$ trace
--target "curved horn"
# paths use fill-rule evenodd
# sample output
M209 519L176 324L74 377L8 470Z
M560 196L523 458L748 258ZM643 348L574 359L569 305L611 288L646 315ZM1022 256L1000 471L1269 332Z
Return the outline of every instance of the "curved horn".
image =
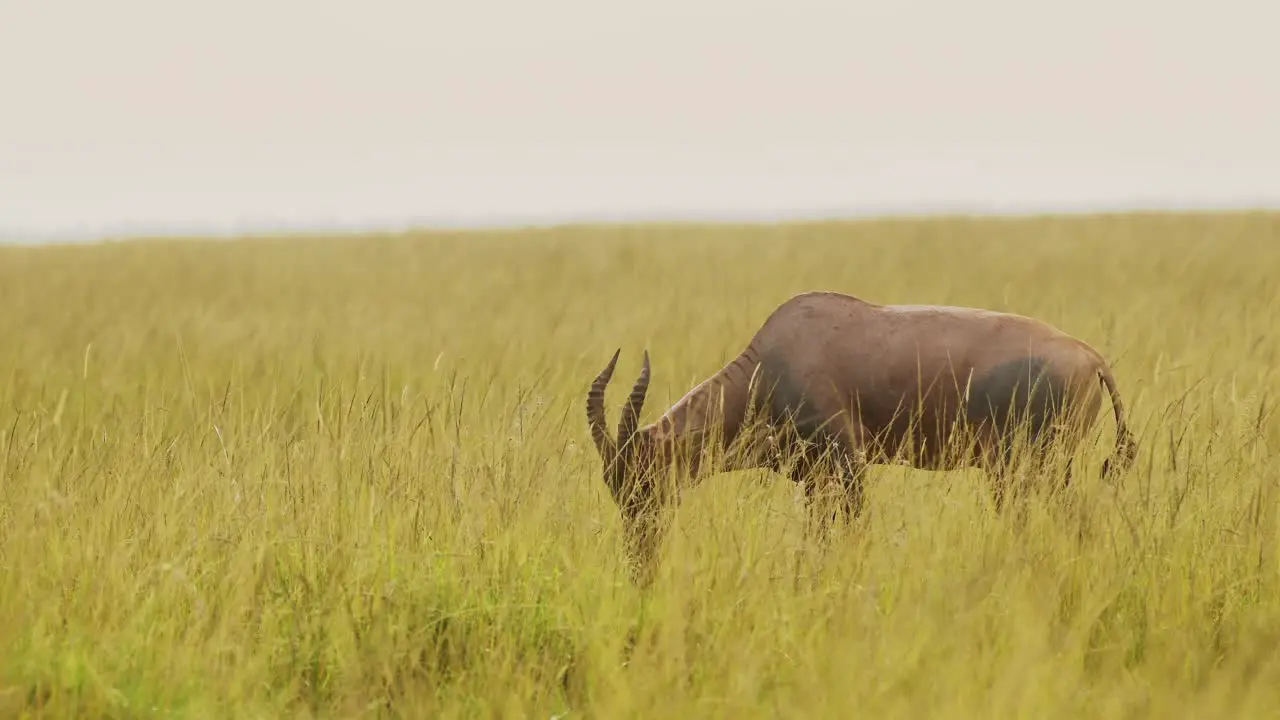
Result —
M619 422L617 442L619 446L624 446L635 432L638 424L639 415L645 399L650 377L650 361L647 349L644 353L642 370L630 394L627 405L623 408L621 418Z
M603 371L594 379L588 394L586 404L587 417L592 437L598 451L606 461L610 461L617 449L608 434L604 406L604 396L605 390L613 374L620 352L619 348Z

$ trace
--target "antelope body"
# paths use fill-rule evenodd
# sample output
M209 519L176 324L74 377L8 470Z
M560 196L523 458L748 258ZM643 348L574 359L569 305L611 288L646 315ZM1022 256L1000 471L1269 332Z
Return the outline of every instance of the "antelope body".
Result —
M1136 448L1111 371L1102 356L1087 344L1038 320L1014 314L964 307L916 305L879 305L836 292L808 292L780 304L736 358L685 395L653 423L637 428L650 376L648 351L613 440L606 431L602 396L619 358L619 350L592 384L586 404L592 438L603 459L605 481L621 510L636 552L651 552L654 503L662 504L670 494L656 481L672 462L684 462L694 479L706 473L705 452L710 446L727 451L722 469L767 468L781 471L783 453L796 456L789 475L812 495L821 473L815 472L824 456L835 460L846 508L856 514L861 508L863 470L870 464L905 463L918 469L947 470L978 466L998 477L1011 458L1015 432L1021 428L1038 458L1054 444L1071 450L1095 420L1106 388L1116 419L1116 452L1103 468L1104 477L1131 464ZM997 507L1004 497L996 487Z

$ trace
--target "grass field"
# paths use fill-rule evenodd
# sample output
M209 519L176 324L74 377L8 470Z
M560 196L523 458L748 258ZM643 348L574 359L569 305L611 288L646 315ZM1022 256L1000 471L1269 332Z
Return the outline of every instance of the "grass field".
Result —
M746 228L585 228L490 234L119 243L85 247L0 248L0 716L97 717L680 717L1274 717L1280 714L1280 568L1276 528L1280 454L1280 215L909 221ZM1114 434L1108 402L1072 504L1030 498L1024 516L995 514L981 474L872 470L867 519L821 554L805 544L799 491L765 472L716 475L691 493L678 511L655 583L644 593L630 584L622 559L618 515L603 483L582 410L588 384L618 346L624 353L607 404L611 423L647 347L655 372L643 423L733 356L778 302L809 289L842 290L874 301L977 305L1038 316L1090 342L1111 360L1142 452L1115 487L1096 478Z

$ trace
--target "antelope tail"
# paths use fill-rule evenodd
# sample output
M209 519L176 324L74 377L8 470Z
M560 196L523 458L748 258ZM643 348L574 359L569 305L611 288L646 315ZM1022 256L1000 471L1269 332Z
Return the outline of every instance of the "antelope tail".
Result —
M1114 378L1108 366L1103 362L1097 372L1111 399L1116 423L1116 442L1114 454L1104 462L1102 469L1102 478L1108 478L1116 474L1125 472L1134 462L1138 449L1136 439L1125 423L1125 410Z

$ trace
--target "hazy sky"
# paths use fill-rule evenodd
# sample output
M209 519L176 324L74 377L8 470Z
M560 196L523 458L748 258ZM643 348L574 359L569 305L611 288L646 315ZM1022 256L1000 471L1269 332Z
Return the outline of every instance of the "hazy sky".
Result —
M12 238L173 228L217 231L264 224L447 222L662 215L767 216L797 212L846 213L936 207L981 209L1178 205L1280 205L1280 2L1259 0L1080 0L1052 3L1003 0L810 0L478 1L294 1L0 0L0 234Z

